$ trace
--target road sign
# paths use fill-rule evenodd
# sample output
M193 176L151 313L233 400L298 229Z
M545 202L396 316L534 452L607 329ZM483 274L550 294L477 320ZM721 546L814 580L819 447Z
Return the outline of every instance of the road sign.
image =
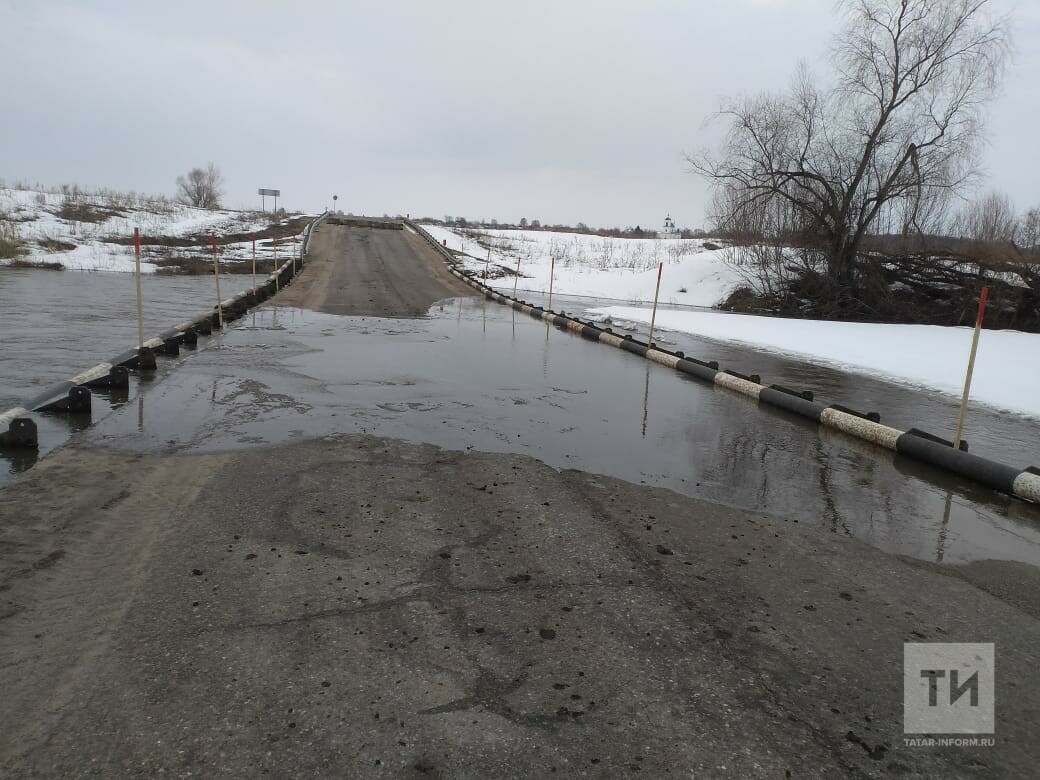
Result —
M257 191L262 196L268 196L279 197L281 193L279 189L266 189L262 188Z

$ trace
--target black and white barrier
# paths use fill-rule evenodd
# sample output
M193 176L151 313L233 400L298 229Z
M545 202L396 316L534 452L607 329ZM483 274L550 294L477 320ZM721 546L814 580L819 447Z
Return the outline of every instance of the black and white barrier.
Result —
M220 328L220 318L215 305L212 310L170 328L136 348L129 349L111 359L53 386L23 405L0 413L0 448L38 448L37 424L28 416L35 412L61 412L88 415L92 409L89 388L129 387L129 368L144 372L156 370L155 355L177 356L181 345L195 346L199 335L211 335L214 328ZM241 292L220 303L224 323L238 319L253 307L274 295L276 291L288 284L302 268L313 229L327 217L327 212L314 219L306 228L299 258L289 258L256 289Z
M494 290L460 269L456 258L416 223L407 222L408 227L427 240L446 260L451 273L492 300L590 340L616 347L727 390L810 420L900 454L957 474L993 489L1028 501L1040 503L1040 468L1016 468L967 453L966 446L955 450L952 443L915 429L905 432L881 424L879 415L875 412L863 413L838 405L825 405L815 401L812 392L792 390L779 385L763 386L759 376L747 376L719 369L718 363L701 361L625 336L619 336L606 328L517 300Z

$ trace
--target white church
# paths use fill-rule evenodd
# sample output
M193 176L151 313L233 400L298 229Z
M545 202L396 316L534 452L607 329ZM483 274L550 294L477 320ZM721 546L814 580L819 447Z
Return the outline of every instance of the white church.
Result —
M658 238L665 239L676 239L681 237L680 231L679 231L670 215L667 215L665 219L663 229L659 230L657 233Z

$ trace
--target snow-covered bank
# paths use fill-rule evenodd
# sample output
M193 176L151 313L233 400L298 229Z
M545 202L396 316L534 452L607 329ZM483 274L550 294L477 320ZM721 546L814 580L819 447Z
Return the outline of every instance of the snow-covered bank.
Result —
M58 263L66 269L129 272L135 267L133 246L125 243L137 227L144 236L177 239L213 232L218 236L258 232L270 227L271 221L266 215L249 212L198 209L163 200L134 195L49 192L0 188L0 220L12 228L21 242L23 252L17 259L31 263ZM246 259L252 254L249 241L220 246L221 261ZM171 254L170 247L145 246L142 271L155 272L159 267L147 260ZM272 247L267 242L257 247L259 260L271 265ZM292 240L282 239L278 255L284 260L292 251ZM205 247L193 252L191 247L177 247L176 254L184 256L207 252Z
M739 343L824 364L847 371L889 379L960 396L971 340L971 328L921 325L900 325L797 320L712 312L659 310L654 327L723 341ZM981 336L972 389L972 399L1000 410L1040 417L1040 334L985 330ZM611 306L589 309L585 315L594 320L610 319L616 325L636 322L643 337L651 317L650 308Z
M725 300L740 284L740 277L724 260L725 250L706 248L704 239L646 239L602 237L593 235L536 230L501 230L461 231L430 225L422 225L438 242L446 242L449 249L464 252L462 259L467 269L483 273L491 249L489 286L512 293L518 260L520 264L518 290L548 293L551 262L555 258L554 294L602 298L633 302L653 301L659 263L663 263L660 298L663 303L711 307Z

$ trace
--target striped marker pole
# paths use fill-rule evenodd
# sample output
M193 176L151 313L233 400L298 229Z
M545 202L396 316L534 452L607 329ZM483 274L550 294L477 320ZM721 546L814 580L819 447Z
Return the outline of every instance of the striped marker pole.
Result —
M554 255L551 259L551 266L549 286L548 295L548 307L551 311L552 307L552 297L553 289L554 273L555 259Z
M255 237L252 241L252 284L254 299L255 301L256 291L256 254Z
M135 227L134 232L135 266L136 296L137 312L138 334L138 348L142 347L144 342L142 289L141 276L141 250L140 233L139 228Z
M219 264L217 250L217 245L215 233L211 231L211 241L213 257L215 279L217 302L218 323L220 328L223 329L224 323L222 304L222 298L220 290L219 275Z
M276 293L280 288L280 277L278 265L278 252L277 237L273 237L272 241L273 243L273 259L275 279L275 285Z
M519 278L519 274L521 259L522 258L518 257L517 262L516 276L515 276L513 296L515 297L517 291L517 287Z
M487 257L484 274L484 278L485 282L487 281L489 272L489 267L491 255L491 249L489 246L488 250Z
M983 287L980 296L977 316L970 353L968 365L953 445L956 450L960 447L973 373L984 315L988 298L989 288Z

